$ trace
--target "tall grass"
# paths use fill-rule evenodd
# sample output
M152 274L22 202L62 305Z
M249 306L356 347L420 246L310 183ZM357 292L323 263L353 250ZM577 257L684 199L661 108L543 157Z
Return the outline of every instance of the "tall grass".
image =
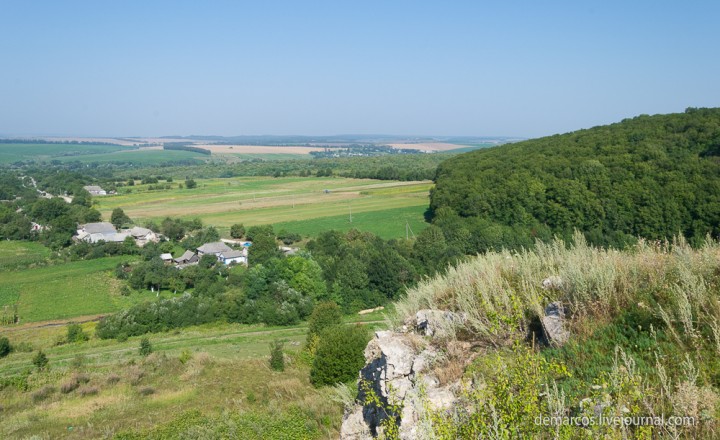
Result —
M459 330L473 338L481 339L496 345L523 337L527 332L532 320L543 316L543 308L552 301L563 302L574 320L609 318L632 303L640 303L662 316L670 327L688 336L696 334L698 324L712 325L720 337L720 307L708 287L718 276L717 270L720 259L720 244L709 237L701 248L693 249L681 238L669 242L649 242L642 240L632 249L625 251L597 248L588 245L581 233L576 233L572 244L557 239L549 243L538 242L533 250L490 252L448 269L440 276L422 281L397 303L393 322L397 325L411 320L418 310L427 308L450 310L464 314L466 319L461 323L448 321L440 324L450 327L440 334L458 334ZM551 287L543 289L543 279L554 279Z
M579 438L586 434L596 438L714 438L718 433L716 421L719 415L720 353L720 243L708 237L700 248L691 248L681 236L670 242L639 241L634 248L623 251L590 247L579 233L571 242L538 243L533 250L491 252L447 269L443 275L422 282L397 303L392 321L395 326L412 323L418 309L447 309L462 315L466 319L438 322L443 327L430 342L448 352L455 340L467 340L496 349L466 354L465 368L456 405L451 412L429 413L433 428L428 438L515 438L519 436L543 438ZM697 423L691 426L646 426L550 427L541 429L527 421L537 415L595 415L599 412L606 416L690 416ZM572 341L565 347L543 351L526 343L532 324L544 316L544 307L557 300L565 306ZM552 367L541 375L529 365L545 365L543 359ZM518 362L521 366L516 376L506 377ZM520 385L533 381L526 391Z

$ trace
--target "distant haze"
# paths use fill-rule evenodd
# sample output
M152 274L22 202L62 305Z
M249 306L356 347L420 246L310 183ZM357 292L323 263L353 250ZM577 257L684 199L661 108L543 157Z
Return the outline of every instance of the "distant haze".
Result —
M680 112L687 107L720 107L720 88L718 84L720 35L717 30L720 2L610 1L575 2L383 1L348 2L246 1L177 2L3 1L0 35L0 136L44 136L283 135L386 134L436 136L497 136L536 137L609 123L640 114Z

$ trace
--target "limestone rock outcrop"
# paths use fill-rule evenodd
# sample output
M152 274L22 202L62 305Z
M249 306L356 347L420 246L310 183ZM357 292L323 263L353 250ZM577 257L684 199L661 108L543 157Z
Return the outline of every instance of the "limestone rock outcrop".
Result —
M439 379L433 375L433 367L439 356L439 352L420 335L437 336L448 322L459 323L464 319L460 314L438 310L422 310L416 314L416 320L408 326L418 331L395 332L391 331L378 331L365 349L366 364L359 374L357 403L346 411L341 430L341 438L347 440L371 440L383 432L383 421L393 417L399 429L400 439L423 439L421 416L427 406L435 410L450 409L456 401L454 389L457 385L441 385ZM370 393L375 396L379 405L369 402Z

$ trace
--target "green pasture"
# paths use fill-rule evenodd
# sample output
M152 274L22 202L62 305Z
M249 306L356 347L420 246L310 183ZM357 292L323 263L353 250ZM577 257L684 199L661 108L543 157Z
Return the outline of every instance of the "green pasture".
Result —
M133 147L114 145L80 144L0 144L0 163L10 163L18 161L39 160L43 161L56 160L82 160L87 157L97 157L124 151L132 151Z
M0 163L11 163L19 161L47 161L57 160L64 162L72 162L77 161L85 163L97 163L120 162L147 165L156 165L168 162L187 160L198 160L198 162L207 160L209 156L189 151L138 149L134 147L117 145L75 144L0 144Z
M278 229L296 230L303 235L314 235L323 230L356 228L376 233L386 238L405 237L405 221L409 222L412 229L419 232L423 227L423 213L428 204L428 194L432 182L401 182L364 179L297 177L280 178L262 177L242 177L238 178L196 180L199 186L194 189L148 190L147 184L122 188L119 195L95 198L97 208L107 219L114 208L120 208L135 221L141 223L147 220L159 221L166 217L201 218L206 225L213 225L226 234L233 223L242 223L248 226L260 224L276 224ZM343 225L344 220L348 222L352 211L353 224Z
M385 239L403 238L407 236L411 238L419 233L429 225L424 220L424 213L427 208L427 205L421 205L375 211L357 212L353 211L351 223L349 215L342 215L323 217L305 220L274 223L275 231L283 231L294 232L307 237L312 237L323 231L332 230L346 231L353 229L370 232Z
M120 256L58 264L50 266L11 271L11 270L0 271L0 307L8 305L17 305L21 323L28 322L59 319L112 312L128 307L137 302L156 298L156 294L148 291L133 294L127 297L119 294L121 282L114 277L113 270L119 262L132 260L132 257Z
M0 271L20 266L26 266L32 264L44 262L51 255L51 250L39 243L16 241L0 241Z
M104 154L97 154L78 156L73 156L57 158L62 161L78 161L86 163L99 162L97 163L118 162L132 163L147 166L152 165L156 165L169 162L189 160L197 160L198 162L206 160L209 156L198 153L188 151L170 150L127 150L123 151L117 151Z

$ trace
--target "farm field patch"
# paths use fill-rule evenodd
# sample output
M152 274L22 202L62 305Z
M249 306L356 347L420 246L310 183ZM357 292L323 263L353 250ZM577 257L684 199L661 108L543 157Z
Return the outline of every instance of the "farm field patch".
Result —
M274 224L275 230L298 233L304 236L312 237L323 231L332 230L346 231L353 229L372 232L382 238L386 239L411 237L418 234L429 225L424 220L424 212L428 207L421 205L375 211L353 212L351 223L348 215L330 216L305 220L283 222Z
M51 253L50 249L39 243L18 241L0 241L0 270L37 263L43 262L49 257Z
M16 305L21 323L66 318L78 316L112 312L128 307L134 303L155 298L156 294L147 291L127 296L119 295L120 283L114 276L113 271L118 263L132 259L134 257L120 256L64 263L43 267L10 271L0 271L0 307Z
M239 178L198 180L198 188L148 191L142 185L134 187L131 192L108 197L96 198L97 207L107 219L114 208L120 208L135 221L160 220L165 217L200 218L206 224L215 226L225 234L233 223L242 223L248 226L260 224L284 224L290 222L317 221L318 226L295 224L301 229L313 234L323 230L322 219L329 218L325 223L337 225L342 230L342 217L349 219L350 212L359 220L353 227L377 233L386 238L398 238L405 236L405 220L411 221L411 228L421 230L422 214L428 203L428 191L433 186L431 182L404 182L341 178L300 178L243 177ZM384 220L398 221L390 210L403 209L414 208L396 214L403 215L401 228L388 228ZM385 211L381 216L362 217L362 213ZM412 219L404 218L410 214Z
M35 160L47 161L54 160L79 160L87 156L96 157L116 152L125 151L132 151L133 147L118 145L88 144L0 144L0 163L10 163L18 161Z

